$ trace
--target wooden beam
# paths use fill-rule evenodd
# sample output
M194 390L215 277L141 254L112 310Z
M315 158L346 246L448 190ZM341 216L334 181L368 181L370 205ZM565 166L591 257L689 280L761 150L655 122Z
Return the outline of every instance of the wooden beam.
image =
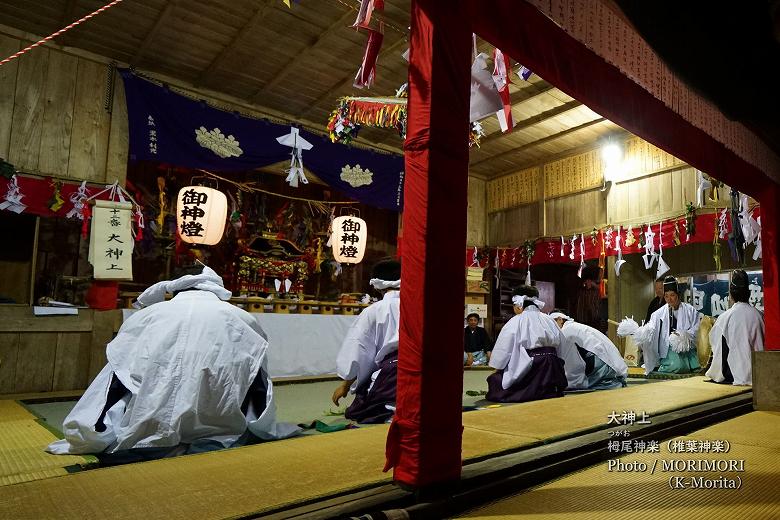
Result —
M68 0L60 22L59 28L65 27L74 21L76 12L77 0ZM71 41L70 34L72 34L68 32L58 37L59 43L63 45L67 45Z
M252 15L236 34L233 38L201 73L193 83L196 88L203 85L214 72L220 68L227 57L233 54L236 49L248 34L252 33L263 20L272 7L272 5L269 0L265 0L264 4L256 6Z
M515 131L525 129L556 117L567 112L580 107L582 103L576 100L574 100L548 110L536 115L520 121L512 130ZM502 133L500 129L492 133L481 139L481 146L494 141L505 135L512 135Z
M329 26L321 33L316 38L309 46L301 50L297 55L287 62L283 68L268 82L249 98L250 103L257 103L262 97L262 96L285 80L290 73L301 60L306 58L312 51L318 48L329 39L327 38L337 31L343 29L348 26L349 22L354 19L355 15L354 11L350 10L342 15L338 20Z
M510 95L510 103L513 108L517 105L555 89L555 87L545 81L541 81L539 82L530 84L530 85L520 89Z
M137 66L140 61L167 19L175 8L177 4L178 0L169 0L167 4L155 22L152 28L144 39L133 57L130 61L130 65L133 67Z
M551 135L525 144L502 153L493 156L489 158L470 165L471 169L500 159L504 159L509 156L558 139L597 124L607 121L605 118L599 117L599 118L586 122L582 124ZM518 170L513 167L508 173ZM503 175L504 172L495 175L498 176Z
M353 83L354 79L354 75L350 73L345 79L343 79L322 95L306 108L295 116L298 117L302 117L307 115L325 100L332 99L335 94ZM407 43L405 34L404 35L380 52L379 58L385 57L398 49L398 48Z
M554 154L545 157L541 159L518 163L511 171L500 172L488 177L490 181L520 171L532 168L542 167L546 164L577 155L589 152L598 148L602 145L598 142L591 142L586 144ZM619 141L625 141L633 135L629 132L621 129L618 132L609 134L615 139Z

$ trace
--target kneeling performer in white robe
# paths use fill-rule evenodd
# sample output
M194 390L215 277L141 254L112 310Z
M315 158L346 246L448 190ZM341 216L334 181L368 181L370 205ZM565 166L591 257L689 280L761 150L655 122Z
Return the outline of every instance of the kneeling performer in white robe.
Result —
M628 372L628 367L616 346L600 331L592 327L577 322L559 309L555 309L550 315L558 325L568 340L573 343L585 363L585 372L588 389L612 389L626 386L625 380Z
M564 362L579 368L571 371L575 385L585 385L584 363L575 350L570 353L571 347L554 321L540 310L545 304L538 300L538 289L530 286L520 286L515 291L512 299L515 315L503 327L495 343L489 365L497 370L487 378L488 386L487 400L497 402L521 402L560 397L564 396L564 391L572 382L567 377Z
M680 300L678 282L673 276L667 276L664 282L664 294L665 304L652 313L649 321L640 327L632 319L624 319L618 328L618 335L623 336L631 335L642 350L646 376L653 372L683 374L695 373L701 368L698 361L696 339L702 315L691 305Z
M256 319L245 311L226 302L231 296L218 274L204 266L202 274L190 275L153 285L140 295L136 305L146 307L128 317L107 347L108 362L63 422L64 439L49 444L47 451L56 454L74 454L95 453L106 464L129 462L228 447L239 444L253 436L265 440L292 435L298 428L276 423L272 386L267 367L268 340ZM175 294L171 301L163 301L167 292Z
M332 400L338 407L339 400L351 392L355 394L355 399L345 412L345 418L361 423L384 423L394 415L396 397L400 310L400 286L401 264L394 260L382 260L374 266L370 283L374 289L383 294L383 299L364 309L347 333L338 355L336 364L339 377L345 380L333 393Z
M748 275L744 270L735 270L732 274L729 291L733 305L724 313L718 317L709 335L712 352L712 363L706 374L713 382L737 385L752 385L752 352L764 350L764 321L762 313L748 303L750 294Z

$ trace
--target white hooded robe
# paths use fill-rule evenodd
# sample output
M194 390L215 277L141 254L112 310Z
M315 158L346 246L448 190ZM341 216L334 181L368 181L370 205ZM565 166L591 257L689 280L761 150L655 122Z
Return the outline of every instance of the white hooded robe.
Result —
M154 304L130 316L107 347L108 362L64 421L63 428L65 438L49 445L47 451L56 454L109 453L136 448L171 447L203 439L214 439L227 448L248 430L262 439L285 437L298 431L294 426L276 424L272 385L267 368L267 339L255 318L245 311L219 299L230 295L221 286L221 279L209 269L218 280L219 288L211 282L197 283L200 275L191 278L192 282L184 285L205 289L182 292L169 301ZM262 377L266 393L265 409L255 411L251 405L245 416L240 407L256 377ZM109 409L104 420L105 431L97 432L95 426L106 404L109 389L114 375L129 392Z
M723 382L725 378L723 373L722 352L722 342L725 337L728 348L727 363L733 377L733 385L752 385L752 351L764 351L764 336L765 332L763 314L748 303L736 302L724 313L718 317L709 335L712 352L712 363L705 375L716 382Z
M534 306L529 306L520 314L513 317L504 325L494 345L489 364L492 368L503 370L502 387L507 390L530 371L533 360L526 350L541 347L555 347L559 358L563 359L567 380L570 388L587 388L587 379L585 373L585 364L574 345L568 341L554 320Z

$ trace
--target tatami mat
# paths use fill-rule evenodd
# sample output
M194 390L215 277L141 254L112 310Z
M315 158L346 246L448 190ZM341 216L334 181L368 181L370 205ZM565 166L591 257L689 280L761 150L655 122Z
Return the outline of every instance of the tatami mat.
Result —
M515 518L526 520L610 520L623 517L635 520L704 520L725 519L776 520L780 518L780 500L777 493L780 471L777 462L780 452L776 433L780 430L780 413L754 412L696 432L680 439L705 440L727 440L732 444L728 454L698 453L670 454L664 445L660 454L642 454L621 458L625 462L639 461L647 464L647 472L610 472L605 462L526 492L465 514L458 518L508 520ZM649 469L659 460L744 459L744 472L665 472L661 461L653 472ZM672 489L669 483L670 477L681 476L689 484L691 476L717 479L722 475L728 478L741 477L741 489Z
M46 453L43 449L57 438L54 434L38 422L36 417L14 401L0 401L0 461L0 486L63 475L68 472L63 468L72 465L86 465L89 459L79 456L57 456Z
M391 480L391 474L382 474L387 426L382 425L312 437L300 438L236 449L111 468L98 469L55 478L0 488L0 518L10 515L16 518L81 518L109 514L114 518L216 519L227 518L265 511ZM531 446L549 438L579 429L606 427L608 414L615 408L641 410L653 414L741 392L747 389L707 384L696 378L688 382L678 381L588 394L464 413L463 455L465 459Z
M539 401L463 414L463 426L511 435L517 434L534 438L538 440L556 438L606 426L610 412L633 411L638 414L643 411L650 416L674 410L715 399L739 394L751 390L747 387L705 383L703 376L683 380L667 381L650 385L637 386L614 390L571 395L564 398Z
M0 400L0 423L9 421L30 420L34 420L37 418L17 402L12 400Z

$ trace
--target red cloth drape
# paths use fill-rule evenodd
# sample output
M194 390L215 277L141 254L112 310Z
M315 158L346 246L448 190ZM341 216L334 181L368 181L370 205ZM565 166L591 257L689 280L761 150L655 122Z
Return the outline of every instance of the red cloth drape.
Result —
M69 197L78 190L80 183L63 182L60 193L65 202L61 208L55 212L48 207L54 189L49 179L21 176L17 176L17 182L23 195L21 202L27 206L23 213L49 217L65 217L74 206ZM0 201L4 201L8 187L9 179L0 176ZM103 187L88 186L89 194L93 195L101 191ZM95 198L108 200L109 192L106 192Z
M765 279L769 276L769 286L765 290L765 319L767 326L767 349L780 348L776 333L780 327L780 293L777 276L778 220L777 197L780 193L780 187L760 170L748 163L704 131L698 129L621 72L567 33L525 0L495 0L471 3L474 8L470 16L474 32L566 93L582 102L593 110L638 136L737 189L762 201L763 266ZM578 7L586 4L569 4L572 8L571 15L576 18ZM629 45L629 34L624 34L624 42Z
M398 374L397 406L387 442L387 467L394 467L394 480L416 487L459 479L461 466L462 354L462 322L465 281L462 263L442 260L458 258L465 248L467 196L471 39L471 30L466 11L467 1L413 0L411 10L408 123L405 151L405 204L403 218L402 295Z
M680 246L696 243L712 243L714 227L720 215L719 212L697 215L695 235L687 236L684 217L664 221L662 227L663 250L678 247L674 242L674 230L676 222L681 242ZM499 251L500 267L504 269L520 269L528 267L523 246L519 245L516 247L480 248L483 254L480 261L474 264L474 247L468 247L465 252L465 266L484 267L495 264L495 248ZM580 260L579 253L579 245L580 235L578 235L574 260L570 258L572 235L564 236L564 256L560 255L560 239L548 238L537 240L531 262L532 266L544 264L578 264ZM646 225L632 227L636 243L630 246L624 245L628 228L621 228L621 246L623 255L636 254L644 254L645 250L640 244L640 236L646 229ZM585 260L592 260L599 257L601 252L600 237L593 242L591 233L585 233ZM656 254L659 250L661 237L657 223L652 223L652 230L655 234L654 242ZM607 246L605 250L605 256L618 256L615 247L616 227L611 247ZM730 211L726 213L726 231L730 233L732 229ZM755 208L752 216L758 219L761 215L761 208ZM723 239L724 247L727 239ZM605 233L603 228L599 233Z
M772 181L759 170L746 162L705 132L695 127L625 75L617 68L595 54L524 0L494 0L473 2L474 11L471 15L474 32L564 92L580 101L598 113L636 135L724 182L756 198ZM574 10L571 15L577 17L575 4L570 4ZM626 44L630 41L629 34L625 34Z
M399 353L397 411L388 439L388 466L395 466L395 480L417 486L454 479L459 475L461 428L460 393L462 389L460 327L462 323L463 269L461 263L446 260L459 257L465 249L465 235L470 36L473 31L563 91L633 133L762 202L767 339L780 325L777 254L778 187L774 182L703 131L699 130L523 0L474 1L459 1L413 0L411 10L408 134L406 144L406 169L400 346ZM625 44L630 42L629 34L624 35Z

